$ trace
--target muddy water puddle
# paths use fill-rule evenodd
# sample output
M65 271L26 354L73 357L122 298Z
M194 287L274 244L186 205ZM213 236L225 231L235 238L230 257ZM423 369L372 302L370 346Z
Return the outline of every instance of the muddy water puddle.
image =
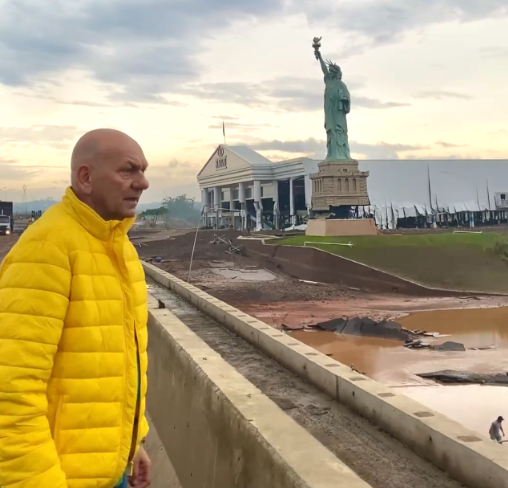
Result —
M452 334L452 341L464 343L465 347L486 347L493 345L508 349L508 307L500 308L471 309L463 310L438 310L412 314L397 320L400 324L409 329L435 330L443 334Z
M471 429L485 435L492 420L499 415L508 416L508 387L472 385L441 385L420 378L415 374L449 369L462 371L487 373L491 372L508 371L508 308L496 308L457 310L444 310L416 313L397 319L403 326L410 329L420 329L452 335L444 339L435 340L437 344L449 340L463 343L468 350L464 352L439 352L431 350L413 350L404 348L400 342L382 339L341 335L330 332L312 332L298 331L291 333L292 336L325 354L349 366L353 365L356 369L437 411L447 415ZM491 350L472 350L468 348L498 346Z

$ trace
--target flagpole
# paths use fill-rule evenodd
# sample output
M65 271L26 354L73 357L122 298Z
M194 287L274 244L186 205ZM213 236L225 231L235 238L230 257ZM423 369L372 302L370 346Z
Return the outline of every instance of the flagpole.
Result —
M224 145L228 145L226 143L225 126L225 122L223 120L223 133L224 141Z

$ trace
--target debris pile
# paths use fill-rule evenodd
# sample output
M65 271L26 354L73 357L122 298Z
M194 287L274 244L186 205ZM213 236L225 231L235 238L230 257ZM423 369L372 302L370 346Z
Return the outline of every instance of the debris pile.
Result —
M404 347L414 349L418 349L429 348L431 347L430 343L424 342L420 339L416 339L412 340L411 339L407 341L406 341L404 345Z
M419 377L436 381L443 383L452 383L456 384L460 383L471 384L494 385L508 386L508 373L499 373L491 374L473 373L447 370L435 372L418 374Z
M464 351L466 350L463 344L454 342L446 342L443 344L435 345L418 337L438 338L447 336L434 332L427 332L423 330L409 330L403 327L399 323L389 320L384 320L376 321L368 317L355 317L353 318L338 318L319 323L311 327L340 334L381 338L394 340L403 342L405 348L416 349L433 349L437 351Z
M234 254L243 255L243 246L238 246L234 245L230 239L224 235L220 236L214 233L214 237L212 241L210 241L210 244L215 245L219 245L224 244L228 246L228 250L224 251L228 254Z
M340 334L344 334L360 336L378 337L406 342L414 339L412 333L397 323L389 320L384 320L377 322L367 317L355 317L350 319L342 318L334 319L316 324L317 328L327 331L331 331Z
M454 342L449 341L439 345L434 346L433 349L437 351L453 351L455 352L460 351L464 351L466 350L464 344L460 343Z

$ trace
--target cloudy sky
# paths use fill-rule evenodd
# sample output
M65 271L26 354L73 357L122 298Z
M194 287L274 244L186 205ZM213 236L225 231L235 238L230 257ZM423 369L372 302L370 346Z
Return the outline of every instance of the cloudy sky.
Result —
M306 154L318 158L325 154L322 107L323 79L312 49L312 37L322 36L322 55L340 64L353 99L349 125L352 154L359 159L472 158L508 158L508 0L0 0L0 198L20 200L26 184L29 199L60 196L68 181L69 151L82 132L99 127L113 127L129 133L141 143L151 164L149 175L152 183L144 201L154 201L184 192L198 197L195 176L222 137L222 121L226 124L227 144L247 144L275 161Z

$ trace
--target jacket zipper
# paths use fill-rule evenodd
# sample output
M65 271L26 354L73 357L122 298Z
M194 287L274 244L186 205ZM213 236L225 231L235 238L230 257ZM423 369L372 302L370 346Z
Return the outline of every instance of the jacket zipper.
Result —
M122 320L123 332L125 359L124 393L124 398L127 399L127 386L129 367L126 332L125 328L128 327L127 320L127 311L126 296L119 261L114 248L114 231L113 231L109 242L110 251L114 260L120 283L120 286L122 294L122 300L123 316ZM121 435L124 436L125 410L125 404L122 410L121 429ZM128 468L132 459L128 458Z
M131 447L129 457L131 464L136 452L137 442L139 434L140 419L141 401L141 383L140 364L139 347L138 343L136 327L136 323L134 321L134 331L136 348L137 370L137 381L136 402L136 406L134 420L135 423L132 434Z

